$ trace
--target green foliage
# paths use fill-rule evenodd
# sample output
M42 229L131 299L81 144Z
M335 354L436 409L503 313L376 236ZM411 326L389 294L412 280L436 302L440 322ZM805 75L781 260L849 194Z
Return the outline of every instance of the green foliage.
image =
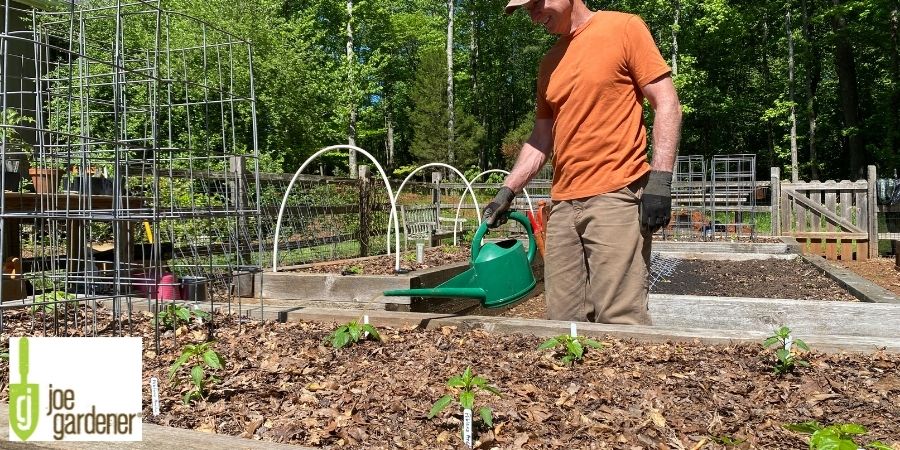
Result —
M893 448L879 442L875 441L862 446L856 443L855 438L868 432L865 427L853 423L824 426L817 422L813 421L791 424L785 424L784 428L796 432L810 435L809 450L856 450L861 448L879 450L891 450Z
M775 352L777 359L774 365L774 370L776 374L781 375L792 372L798 366L808 367L809 363L797 356L797 349L809 351L808 345L803 341L799 339L793 339L791 335L791 331L787 326L783 326L776 330L774 335L767 338L763 343L763 348L768 348L774 345L777 345Z
M583 359L585 352L587 348L602 349L602 344L594 340L581 336L572 337L571 335L566 334L551 338L542 343L538 348L540 350L554 349L556 352L561 354L560 358L563 363L567 365L572 364Z
M467 367L463 373L452 377L448 379L447 385L453 392L442 397L435 402L429 412L427 417L430 419L434 417L455 400L457 401L461 408L475 411L475 401L476 395L480 392L485 392L500 397L501 393L498 389L488 384L487 380L480 376L474 375L470 367ZM493 427L493 416L491 408L484 406L478 409L478 413L486 427Z
M192 401L207 398L209 387L213 384L222 381L207 371L222 370L224 363L223 359L213 348L213 341L199 344L188 344L182 350L181 354L169 369L169 380L178 386L186 380L190 387L183 397L183 402L188 405ZM189 376L176 377L182 367L190 367Z
M32 314L40 311L46 314L53 313L56 309L59 303L58 302L75 299L76 298L75 294L68 293L64 291L54 291L50 292L45 292L39 295L35 296L34 301L35 304L30 307Z
M210 314L201 310L192 310L189 308L172 302L166 305L151 321L154 326L160 325L164 329L176 329L182 324L188 324L193 317L204 319L208 319Z
M742 444L747 441L741 439L737 439L727 435L720 436L713 436L709 438L716 443L728 447L734 447L738 446Z
M329 336L329 340L334 348L341 348L358 343L362 340L371 339L369 340L381 341L381 338L376 328L370 324L360 323L357 321L352 321L336 328Z

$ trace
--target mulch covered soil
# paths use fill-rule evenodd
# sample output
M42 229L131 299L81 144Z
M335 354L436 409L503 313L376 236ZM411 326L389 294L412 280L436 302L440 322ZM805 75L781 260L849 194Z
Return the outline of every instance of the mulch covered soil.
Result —
M167 372L183 345L206 340L206 327L195 325L164 336L159 356L153 350L153 334L146 314L140 314L134 326L144 337L145 422L267 441L320 446L324 448L383 449L392 448L461 449L459 408L450 407L432 420L426 417L433 402L448 392L445 380L469 367L501 391L502 397L478 395L475 403L493 408L494 427L487 427L476 417L477 448L490 449L720 449L726 443L743 442L726 448L806 449L805 437L783 429L783 424L814 420L825 424L858 422L870 431L860 440L900 444L900 355L878 352L870 354L825 354L814 351L802 355L812 366L781 377L773 373L774 354L759 345L651 344L598 336L605 348L588 352L583 363L564 368L551 352L536 350L542 340L533 336L492 334L446 327L436 330L380 328L385 342L370 341L344 349L332 349L326 338L336 324L248 322L239 325L236 316L217 316L214 349L224 357L225 367L216 374L222 381L213 385L207 399L185 406L180 400L188 385L168 383ZM149 377L160 378L161 415L154 417L150 408ZM0 361L1 400L8 401L8 362ZM183 368L177 377L187 380L189 369ZM6 324L15 328L16 316L10 315Z
M358 275L395 275L396 256L392 254L363 258L359 258L333 262L317 263L301 268L288 270L303 273L329 273L342 274L347 276ZM401 253L401 269L408 272L424 270L450 264L466 262L470 261L470 248L463 245L458 247L452 246L444 246L425 248L423 263L417 263L415 249Z
M882 287L894 293L895 295L900 296L900 269L898 269L894 258L876 258L863 261L842 261L840 264L861 276L872 281Z

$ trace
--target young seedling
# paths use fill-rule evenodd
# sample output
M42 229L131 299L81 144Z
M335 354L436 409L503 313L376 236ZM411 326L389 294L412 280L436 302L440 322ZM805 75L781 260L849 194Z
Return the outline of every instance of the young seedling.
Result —
M358 275L363 273L363 269L362 267L357 265L353 265L348 267L341 272L342 275Z
M342 348L351 344L355 344L362 340L370 339L381 342L381 338L376 328L370 324L366 323L361 323L355 320L340 326L332 332L329 338L334 348Z
M791 335L791 331L787 326L783 326L775 331L774 335L767 338L763 343L765 349L777 344L776 353L777 360L774 366L774 371L777 375L781 375L792 372L796 366L808 367L809 363L796 355L795 347L805 351L809 351L808 345L803 341L799 339L794 339Z
M853 423L824 426L814 420L801 423L785 424L784 427L789 430L810 435L809 450L834 450L853 449L893 450L892 448L877 441L861 446L854 441L855 437L866 433L867 431L863 426Z
M55 311L59 301L70 300L75 298L75 295L62 291L52 291L43 293L35 297L35 304L31 306L31 310L32 314L40 311L46 314L52 313Z
M471 368L467 367L461 375L454 376L449 379L447 383L448 387L455 391L456 395L450 394L445 395L436 401L433 405L427 417L430 419L434 417L456 399L462 408L474 411L474 403L476 395L480 390L500 397L501 393L494 387L489 385L485 378L473 374ZM491 408L484 406L478 409L478 413L486 427L493 427L493 417Z
M549 339L541 344L538 348L539 350L554 349L561 354L561 361L566 365L572 364L577 361L582 361L587 347L598 349L602 349L602 344L594 340L581 336L561 335Z
M192 317L197 317L203 319L208 319L210 314L201 310L197 310L193 311L187 307L173 303L170 303L153 318L151 322L154 326L161 325L163 329L177 329L182 323L186 324L189 323Z
M222 369L223 361L221 357L212 347L212 342L197 344L189 344L184 347L181 354L169 370L169 379L177 385L180 380L175 378L181 367L186 365L191 367L189 381L192 387L184 394L183 401L187 406L191 401L206 398L209 386L220 381L217 377L207 373L207 369L212 370Z

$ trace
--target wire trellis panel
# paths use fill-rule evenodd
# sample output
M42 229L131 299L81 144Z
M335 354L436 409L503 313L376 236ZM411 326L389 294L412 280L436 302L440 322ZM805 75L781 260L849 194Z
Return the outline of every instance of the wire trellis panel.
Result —
M69 308L89 308L94 316L99 301L110 304L119 329L129 323L133 302L142 300L154 309L161 300L178 299L184 286L194 300L235 301L230 284L234 275L259 270L263 251L259 225L252 220L260 215L257 175L259 171L252 52L248 41L190 16L161 9L159 1L94 1L49 5L46 9L16 8L8 1L3 9L6 19L0 40L4 50L0 76L0 164L5 192L0 205L0 260L18 269L20 289L0 291L0 329L4 310L39 301L67 310L58 317L70 318ZM194 284L182 286L177 280L190 277Z

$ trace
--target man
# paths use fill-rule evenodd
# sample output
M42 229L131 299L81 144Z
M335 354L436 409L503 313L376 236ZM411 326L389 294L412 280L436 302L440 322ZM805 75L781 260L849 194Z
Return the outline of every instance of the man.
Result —
M560 38L541 61L538 78L536 119L533 130L503 186L484 212L484 219L492 228L503 223L512 200L553 153L552 208L548 219L545 256L545 292L549 319L557 320L649 325L648 300L651 233L668 224L671 207L671 181L681 121L681 109L669 71L645 23L637 16L616 12L590 11L581 0L511 0L505 9L508 15L523 6L533 21ZM642 117L642 99L646 98L654 110L652 166L646 160L646 130Z

